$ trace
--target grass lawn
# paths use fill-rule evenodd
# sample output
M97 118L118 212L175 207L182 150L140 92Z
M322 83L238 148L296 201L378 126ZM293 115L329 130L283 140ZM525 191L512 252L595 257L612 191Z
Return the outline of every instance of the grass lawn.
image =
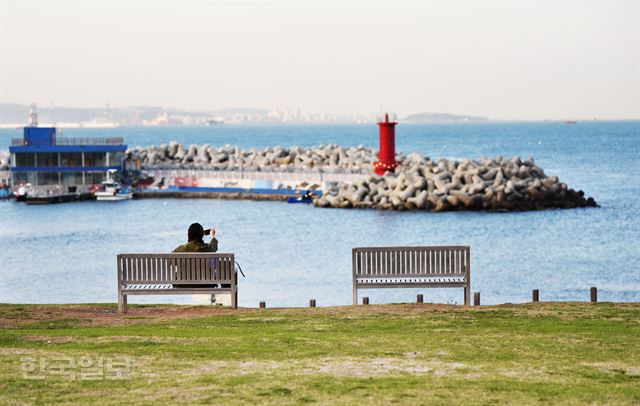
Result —
M0 404L121 404L126 403L237 404L474 404L640 404L640 304L541 303L470 308L440 305L396 305L295 309L233 309L170 305L131 306L128 316L114 315L115 305L0 305ZM122 379L110 379L116 368L110 361L121 362ZM105 363L86 376L101 360ZM65 364L70 367L67 371L56 369Z

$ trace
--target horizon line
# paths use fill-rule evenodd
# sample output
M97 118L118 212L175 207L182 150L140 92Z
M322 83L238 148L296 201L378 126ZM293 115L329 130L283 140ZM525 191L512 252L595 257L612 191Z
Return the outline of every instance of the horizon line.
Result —
M114 109L139 108L154 108L168 110L173 110L193 113L194 112L216 112L228 110L261 110L265 111L284 110L292 110L288 107L274 107L270 108L258 107L227 107L214 109L171 107L167 107L159 105L146 105L142 104L138 105L133 104L112 106L109 102L102 106L95 106L83 107L64 105L53 105L45 106L35 103L38 108L44 110L53 108L74 109L107 109ZM561 118L493 118L486 116L477 114L455 113L440 111L422 111L414 113L409 113L404 115L405 118L413 115L424 114L440 114L481 118L491 122L534 122L557 121L640 121L640 113L638 117L612 118L586 117L574 117L568 116ZM345 116L372 116L382 114L385 112L398 114L393 110L386 110L388 111L363 113L358 112L342 113L308 112L305 114L316 115ZM0 106L5 105L17 105L29 108L31 104L26 104L18 102L0 102ZM333 123L320 123L312 122L306 123L297 122L299 124L320 125ZM19 124L17 123L3 122L0 117L0 124ZM277 124L296 124L296 122L292 123L274 123ZM299 108L293 108L295 110L302 110ZM132 127L139 125L130 125Z

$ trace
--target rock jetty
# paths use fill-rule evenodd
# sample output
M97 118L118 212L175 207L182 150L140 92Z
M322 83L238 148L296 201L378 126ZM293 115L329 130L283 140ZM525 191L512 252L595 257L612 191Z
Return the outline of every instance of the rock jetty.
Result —
M399 154L395 157L400 164L395 173L388 173L384 176L370 176L356 182L341 182L329 184L324 188L322 196L314 198L313 204L318 207L345 208L370 208L390 210L427 210L438 211L461 210L534 210L552 208L597 207L594 198L585 198L584 192L571 189L555 176L547 176L532 158L524 160L517 156L509 159L498 156L492 159L486 158L459 161L445 159L433 160L418 153L407 155ZM127 159L139 159L144 169L178 169L238 170L272 172L300 172L321 170L336 173L351 173L372 174L372 164L377 158L375 149L362 146L346 148L334 144L305 148L297 146L286 147L272 147L261 150L254 148L244 151L235 146L214 147L209 145L191 145L186 148L175 142L158 146L136 147L127 151Z
M585 199L583 192L570 189L555 176L546 176L541 168L536 165L532 158L523 161L519 156L508 160L502 158L458 161L442 159L434 161L413 152L402 164L401 169L394 174L387 174L383 177L375 176L351 184L341 183L333 185L313 202L315 206L339 208L362 207L393 210L430 210L435 211L468 210L535 210L551 208L597 207L596 202L591 198Z

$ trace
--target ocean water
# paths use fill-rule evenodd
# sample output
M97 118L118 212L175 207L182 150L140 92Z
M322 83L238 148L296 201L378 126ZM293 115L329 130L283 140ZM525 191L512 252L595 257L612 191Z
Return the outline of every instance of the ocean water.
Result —
M471 245L472 291L481 291L483 304L529 302L532 289L540 289L540 300L589 300L589 286L597 286L601 301L640 301L640 122L579 122L576 126L559 123L506 123L397 126L397 149L405 153L417 151L433 158L472 158L501 156L533 157L548 175L556 175L573 189L582 190L600 204L600 208L506 213L466 212L442 213L320 209L309 206L274 202L180 199L155 199L120 202L82 202L44 206L29 206L13 202L0 202L0 302L37 303L115 302L116 298L116 254L124 252L167 252L186 240L186 229L194 220L217 228L221 252L234 252L247 277L239 280L239 305L254 306L265 300L268 306L304 306L314 297L319 306L351 304L351 248L358 246L414 245ZM83 129L64 130L66 136L123 136L130 146L158 144L176 140L185 144L237 145L243 148L337 143L346 146L377 146L377 127L369 125L328 126L245 126ZM462 289L382 289L361 291L374 302L414 302L416 293L423 293L427 302L462 303ZM190 296L132 296L130 303L157 302L190 303ZM0 149L7 149L11 138L22 136L17 130L0 130Z

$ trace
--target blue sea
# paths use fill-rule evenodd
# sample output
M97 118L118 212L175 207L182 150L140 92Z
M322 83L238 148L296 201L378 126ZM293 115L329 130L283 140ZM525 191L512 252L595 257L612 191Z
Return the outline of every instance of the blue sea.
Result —
M186 229L192 221L217 227L221 252L234 252L247 277L239 280L239 305L256 307L261 300L269 306L305 306L312 297L322 306L351 304L351 247L364 246L420 245L470 245L471 253L472 290L481 292L483 304L529 302L532 289L539 289L541 301L583 301L589 299L589 287L596 286L601 301L640 302L640 122L590 122L570 125L555 122L428 125L398 125L396 134L398 150L405 153L416 151L432 158L531 157L550 175L556 175L573 189L582 190L599 203L600 208L507 213L467 212L397 212L345 209L323 209L280 202L156 199L115 202L82 202L43 206L29 206L14 202L0 201L0 302L22 303L116 302L116 253L167 252L186 240ZM333 143L345 146L377 146L376 125L274 126L221 126L211 127L187 127L91 129L64 129L64 136L122 136L129 146L160 144L175 140L184 144L237 145L242 148L297 145L306 146ZM385 289L362 291L374 303L414 302L416 293L423 293L427 302L462 303L463 289ZM191 296L143 296L130 299L131 303L161 302L191 303ZM19 130L0 130L0 149L7 149L11 138L22 137Z

